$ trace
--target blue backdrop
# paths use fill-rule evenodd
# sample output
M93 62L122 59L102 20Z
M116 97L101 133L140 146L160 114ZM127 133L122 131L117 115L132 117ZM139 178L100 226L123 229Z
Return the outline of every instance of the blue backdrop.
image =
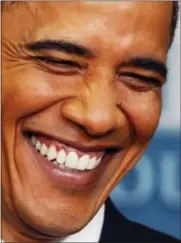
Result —
M154 138L147 151L141 161L137 164L136 168L129 173L116 188L113 192L111 196L116 207L129 218L161 231L180 238L180 164L180 137L178 133L159 133Z

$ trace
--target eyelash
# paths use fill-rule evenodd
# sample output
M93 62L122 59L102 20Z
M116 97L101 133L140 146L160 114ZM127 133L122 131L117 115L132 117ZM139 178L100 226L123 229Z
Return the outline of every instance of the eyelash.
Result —
M42 62L46 63L46 64L58 67L62 67L66 68L64 67L71 68L80 68L78 69L82 68L80 64L76 62L68 60L62 59L57 59L45 56L36 56L35 59Z
M130 72L122 72L118 74L120 79L128 84L131 88L135 88L141 90L139 91L144 91L150 89L161 87L162 84L160 80L156 78L150 77ZM74 69L74 71L77 69L83 69L83 67L78 63L73 61L62 59L57 59L45 56L36 56L35 59L42 62L55 67L60 68L64 68Z
M157 88L162 86L162 82L158 79L153 77L149 77L142 75L134 73L128 72L121 72L119 75L120 80L125 82L130 86L133 88L141 89L139 90L141 91L145 91L145 90Z

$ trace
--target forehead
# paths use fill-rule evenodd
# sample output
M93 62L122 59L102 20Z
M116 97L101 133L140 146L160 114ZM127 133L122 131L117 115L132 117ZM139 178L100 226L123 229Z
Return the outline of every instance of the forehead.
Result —
M3 29L3 34L5 33L15 40L23 42L45 39L62 39L62 38L78 42L82 44L92 45L96 42L97 48L102 47L102 48L111 46L122 47L122 49L124 45L135 46L138 50L140 43L144 43L145 48L155 51L162 47L159 51L165 52L167 49L170 36L170 30L172 11L172 2L134 2L130 1L110 2L83 2L49 2L24 2L15 6L10 10L11 14L6 13L7 17L4 21L3 27L12 26L13 21L13 28ZM92 48L96 48L96 46L92 46Z

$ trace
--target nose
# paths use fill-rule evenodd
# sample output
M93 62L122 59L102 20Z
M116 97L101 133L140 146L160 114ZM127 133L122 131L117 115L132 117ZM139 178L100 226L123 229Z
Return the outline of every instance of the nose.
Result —
M102 136L107 134L116 129L119 125L119 114L120 112L117 105L116 91L112 84L107 82L108 83L102 84L93 82L81 92L79 96L65 103L62 107L62 112L64 117L70 121L80 126L90 135L98 136Z
M96 86L87 92L83 95L68 101L62 106L62 113L65 118L77 125L82 127L89 135L98 136L102 136L107 134L116 129L119 125L119 111L116 102L115 92L110 87Z

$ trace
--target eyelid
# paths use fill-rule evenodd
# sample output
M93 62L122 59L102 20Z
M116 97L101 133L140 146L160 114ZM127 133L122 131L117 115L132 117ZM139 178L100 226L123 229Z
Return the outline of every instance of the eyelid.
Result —
M122 76L132 77L133 78L145 81L146 82L151 82L155 84L155 86L159 87L163 85L162 84L163 82L157 78L149 76L148 78L148 76L135 73L131 72L120 72L119 75Z
M71 67L75 67L81 69L85 68L85 65L82 64L82 65L75 61L64 59L57 58L46 56L38 56L34 57L34 59L44 62L48 64L55 65L55 66L62 65L66 65Z

